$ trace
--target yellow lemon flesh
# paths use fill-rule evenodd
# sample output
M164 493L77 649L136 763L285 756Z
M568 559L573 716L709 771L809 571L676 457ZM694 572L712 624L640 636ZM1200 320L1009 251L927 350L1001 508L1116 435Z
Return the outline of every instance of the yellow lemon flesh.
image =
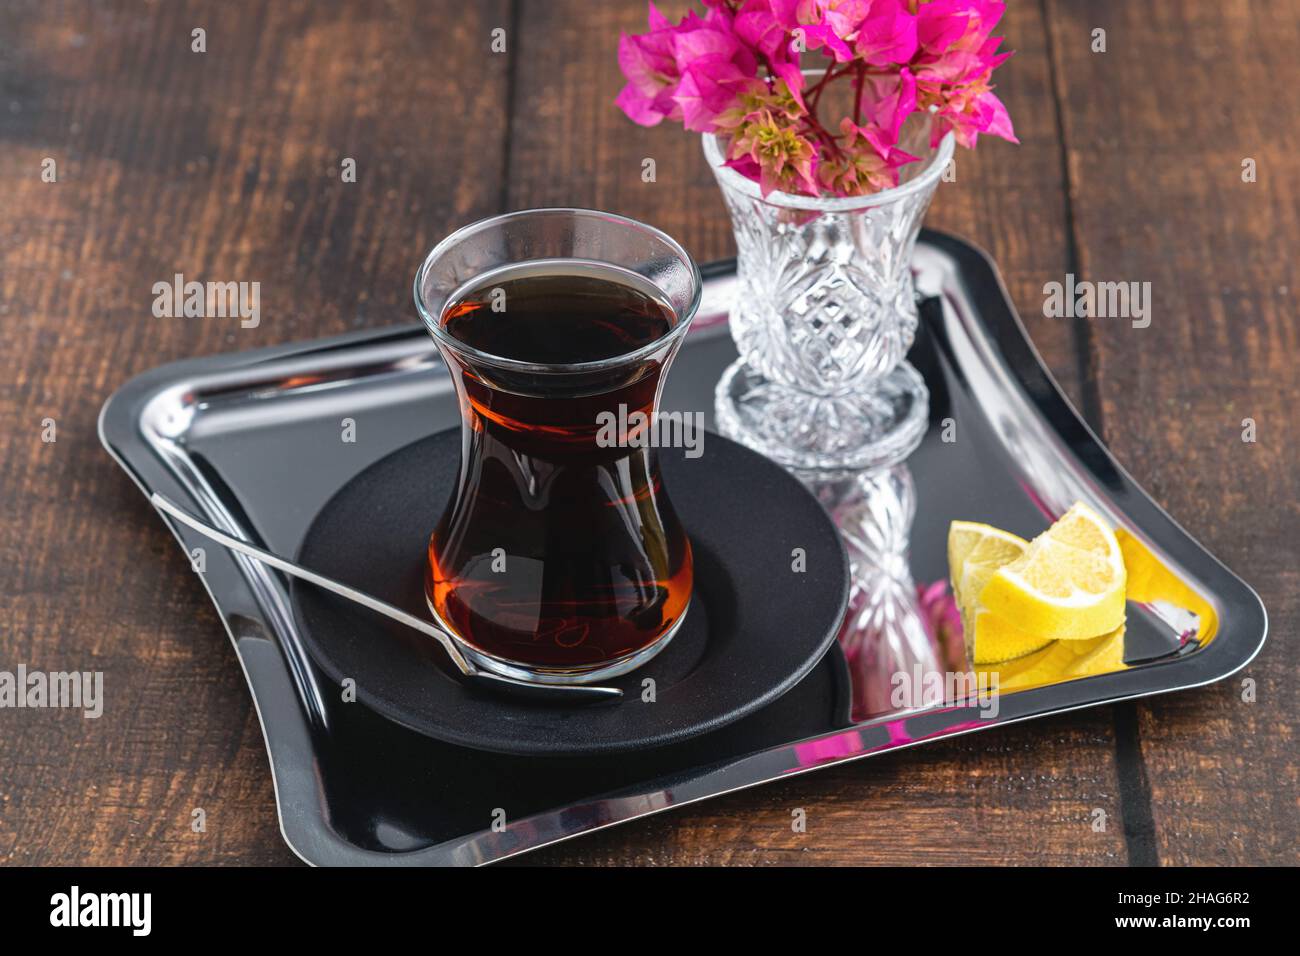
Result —
M953 521L950 525L948 540L948 556L950 573L955 594L961 585L960 576L967 561L973 565L991 565L995 569L1023 555L1028 547L1028 542L1013 534L986 524L964 521Z
M1005 619L991 614L978 605L977 597L998 569L1023 556L1030 544L1016 535L988 525L974 522L954 521L950 526L948 541L949 568L954 597L962 617L964 633L969 654L975 664L995 663L1021 657L1047 645L1051 640L1025 631Z
M1016 629L1049 640L1084 640L1110 634L1124 625L1126 568L1114 533L1098 514L1083 503L1077 503L1048 530L1033 540L1021 556L997 569L976 596L979 605L1003 620L1014 621Z
M1082 640L1054 641L1045 648L1015 660L998 664L977 666L977 673L988 675L1000 691L1022 690L1045 684L1122 670L1127 666L1123 662L1125 629L1122 625L1114 631L1103 636Z
M1004 619L980 607L976 607L968 614L963 617L963 628L969 627L973 636L973 661L976 665L993 664L1015 660L1043 648L1052 643L1050 639L1022 630Z

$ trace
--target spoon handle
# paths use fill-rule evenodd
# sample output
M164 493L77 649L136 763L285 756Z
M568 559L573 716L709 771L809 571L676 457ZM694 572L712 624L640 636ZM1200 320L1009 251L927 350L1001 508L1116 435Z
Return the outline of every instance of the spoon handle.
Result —
M438 640L462 674L475 677L479 672L463 655L447 633L434 625L387 603L332 579L295 564L216 529L178 506L160 493L154 492L150 500L153 505L192 529L230 549L254 558L270 566L351 600Z
M461 673L478 684L525 698L556 703L588 703L617 700L623 696L620 688L585 685L558 685L534 683L493 674L477 668L465 658L449 634L439 627L372 596L310 570L220 531L180 507L160 493L154 492L150 499L154 506L188 527L230 549L258 560L270 566L355 602L436 639L442 646Z

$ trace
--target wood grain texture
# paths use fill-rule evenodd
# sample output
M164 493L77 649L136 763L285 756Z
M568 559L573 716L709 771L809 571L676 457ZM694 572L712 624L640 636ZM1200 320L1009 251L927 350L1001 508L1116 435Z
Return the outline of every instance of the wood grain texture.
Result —
M261 733L242 676L206 594L136 489L98 445L95 416L106 395L131 376L163 361L414 320L409 291L413 266L432 243L456 225L497 211L504 174L508 61L489 52L490 29L508 23L507 3L7 3L0 14L0 191L0 297L5 375L0 386L0 638L5 666L104 671L106 715L90 721L66 712L0 712L0 861L19 863L292 862L295 858L280 839ZM151 286L177 272L189 278L261 282L263 322L254 330L225 319L154 319ZM207 833L190 832L191 810L207 810ZM57 443L41 444L41 421L57 420ZM54 157L59 181L41 182L41 160ZM206 29L207 53L191 52L191 30ZM343 158L357 159L356 183L341 181Z
M130 376L164 361L411 320L410 271L429 246L453 227L506 208L587 204L647 220L678 236L701 261L733 253L728 222L696 138L670 126L641 130L615 110L617 32L644 26L640 1L488 0L481 2L14 2L0 8L0 460L0 667L104 670L107 712L96 722L70 713L0 710L0 863L293 863L280 837L261 735L239 669L203 590L134 487L98 446L94 423L103 398ZM927 222L971 239L994 255L1038 347L1064 387L1144 487L1264 594L1276 635L1252 669L1261 701L1245 706L1230 683L1142 704L1063 715L847 765L619 827L524 858L527 863L617 864L992 863L1293 862L1296 837L1295 703L1287 697L1297 652L1286 641L1299 619L1294 430L1297 391L1295 131L1278 117L1297 116L1296 22L1268 5L1199 1L1163 7L1013 1L1003 31L1017 54L998 77L1023 144L992 143L958 158L957 181L942 186ZM1041 286L1072 271L1086 278L1151 280L1158 310L1148 330L1045 319ZM261 282L263 323L153 318L151 285L180 271L190 278ZM1093 25L1109 28L1107 54L1087 51ZM1240 418L1256 418L1261 441L1242 446ZM1095 834L1089 824L1095 807L1122 823ZM1240 183L1242 157L1259 160L1260 182ZM507 30L507 53L490 52L491 29ZM43 418L57 420L58 442L41 443ZM193 808L207 811L207 833L190 832ZM44 158L57 161L58 183L40 181ZM343 158L357 160L357 182L340 181ZM194 28L207 30L207 53L190 51ZM808 833L791 831L793 809L807 811ZM641 180L643 159L655 159L655 183Z
M1295 130L1278 118L1300 115L1300 90L1294 53L1300 34L1296 11L1269 4L1208 3L1143 6L1114 2L1081 5L1053 2L1050 8L1061 86L1081 278L1151 283L1151 326L1139 329L1121 318L1088 321L1088 363L1097 373L1099 406L1093 410L1112 451L1177 520L1262 594L1271 619L1271 637L1258 658L1236 678L1202 689L1138 704L1134 729L1151 792L1154 853L1164 863L1296 864L1299 819L1296 728L1300 704L1291 688L1300 660L1294 634L1300 603L1300 454L1297 450L1298 347L1296 248L1300 233L1300 171ZM1107 51L1091 53L1091 30L1106 29ZM1243 678L1257 683L1257 703L1242 701ZM1242 442L1245 418L1256 421L1258 442ZM1243 182L1243 160L1255 160L1258 181Z

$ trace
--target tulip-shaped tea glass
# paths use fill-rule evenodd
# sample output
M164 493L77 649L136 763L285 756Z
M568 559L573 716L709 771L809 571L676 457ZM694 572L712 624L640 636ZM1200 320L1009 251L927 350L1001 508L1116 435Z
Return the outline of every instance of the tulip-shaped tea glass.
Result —
M415 277L415 303L453 377L463 420L458 482L429 542L425 594L437 622L456 637L467 656L484 668L506 676L552 683L587 683L627 672L660 652L682 624L692 593L691 547L662 483L656 449L643 432L657 412L663 377L698 307L702 281L692 258L666 234L638 222L590 209L539 209L503 215L461 228L433 249Z

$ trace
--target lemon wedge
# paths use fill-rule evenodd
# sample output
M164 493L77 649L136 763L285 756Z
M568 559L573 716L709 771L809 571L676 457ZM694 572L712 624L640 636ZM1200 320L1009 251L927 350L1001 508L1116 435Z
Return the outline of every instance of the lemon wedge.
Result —
M950 524L948 540L948 557L951 580L955 595L959 595L963 587L961 576L968 560L973 567L990 567L994 570L1022 556L1028 548L1028 542L1014 534L983 523L964 521L954 521Z
M997 664L977 666L977 673L988 675L1000 692L1020 690L1052 683L1122 670L1127 666L1123 662L1125 629L1122 625L1114 631L1103 636L1082 640L1060 640L1051 642L1047 647L1014 660Z
M1076 652L1075 660L1066 665L1063 671L1062 678L1071 679L1118 671L1125 669L1124 656L1124 642L1125 626L1122 625L1113 632L1102 637L1085 641L1076 641L1064 642Z
M963 629L973 636L972 656L974 665L996 664L1021 658L1049 645L1053 640L1024 630L981 607L976 607L963 615Z
M1030 544L1016 535L986 524L955 520L950 526L948 541L949 568L954 598L961 615L969 655L975 664L990 664L1022 657L1047 645L1052 640L1025 631L979 607L977 597L998 569L1023 556Z
M1114 532L1093 509L1078 502L1044 533L1033 540L1021 556L997 569L975 597L980 606L1003 620L1015 622L1016 629L1049 640L1083 640L1111 634L1124 624L1126 570Z

